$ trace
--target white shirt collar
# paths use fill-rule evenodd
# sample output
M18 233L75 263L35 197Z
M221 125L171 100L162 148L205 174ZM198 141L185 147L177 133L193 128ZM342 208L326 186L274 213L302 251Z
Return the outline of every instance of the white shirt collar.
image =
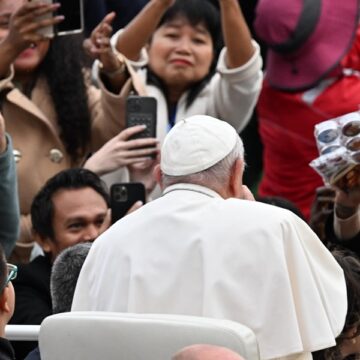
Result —
M221 195L216 192L215 191L204 186L194 184L186 183L180 183L169 186L163 192L163 196L171 192L176 191L191 191L195 192L214 198L222 198Z

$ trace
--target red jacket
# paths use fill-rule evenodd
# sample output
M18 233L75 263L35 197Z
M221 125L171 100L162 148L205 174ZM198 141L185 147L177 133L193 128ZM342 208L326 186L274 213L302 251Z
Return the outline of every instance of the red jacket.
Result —
M323 184L321 177L309 166L309 162L319 155L314 136L314 126L318 123L359 109L360 99L360 76L357 72L360 68L360 31L358 31L356 39L351 50L341 63L341 67L338 69L336 78L329 78L324 81L333 82L322 90L320 86L316 89L320 92L310 101L304 101L315 89L304 92L291 93L277 90L271 87L265 79L258 105L258 112L260 123L260 133L264 148L264 173L258 193L263 196L281 196L295 203L308 219L311 206L314 199L315 189ZM350 69L355 70L350 74L343 69Z

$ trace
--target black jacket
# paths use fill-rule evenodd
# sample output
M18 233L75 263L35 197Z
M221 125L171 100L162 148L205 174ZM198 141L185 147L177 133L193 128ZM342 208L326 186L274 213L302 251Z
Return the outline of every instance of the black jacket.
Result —
M50 289L50 278L52 265L48 257L44 256L38 256L28 264L18 266L18 272L17 277L13 282L15 293L15 311L10 323L13 324L23 324L36 325L40 324L44 318L52 314L52 307ZM37 342L29 342L13 341L12 344L15 350L16 360L23 360L27 354L37 346Z

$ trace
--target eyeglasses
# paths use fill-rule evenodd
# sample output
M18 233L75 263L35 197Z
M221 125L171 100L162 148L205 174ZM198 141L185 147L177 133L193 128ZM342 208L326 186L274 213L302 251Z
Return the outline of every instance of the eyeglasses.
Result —
M7 263L7 269L8 273L4 287L6 287L9 283L10 281L14 280L17 276L18 269L16 265L11 264Z
M17 271L17 266L12 264L6 264L8 274L6 278L5 284L0 288L0 291L4 291L2 290L7 286L8 286L10 281L16 279Z

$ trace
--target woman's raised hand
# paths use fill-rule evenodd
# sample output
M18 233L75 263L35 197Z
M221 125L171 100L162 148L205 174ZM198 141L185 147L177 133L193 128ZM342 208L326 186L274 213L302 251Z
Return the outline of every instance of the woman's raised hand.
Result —
M138 125L126 129L110 140L87 160L84 167L100 175L102 175L117 170L122 167L139 163L144 163L159 152L158 147L158 140L154 138L148 138L128 140L134 135L144 130L146 126Z
M3 42L11 47L17 55L18 54L27 48L32 44L47 39L41 32L41 30L49 26L55 25L61 22L65 18L62 16L51 16L52 13L58 9L60 5L58 3L50 4L39 2L26 2L10 17L8 26L9 32Z
M84 41L84 47L85 49L92 59L97 59L101 62L103 71L111 73L115 71L122 65L116 55L113 51L111 46L110 39L112 32L112 27L111 25L116 15L114 11L105 16L103 20L97 26L92 32L90 37Z

